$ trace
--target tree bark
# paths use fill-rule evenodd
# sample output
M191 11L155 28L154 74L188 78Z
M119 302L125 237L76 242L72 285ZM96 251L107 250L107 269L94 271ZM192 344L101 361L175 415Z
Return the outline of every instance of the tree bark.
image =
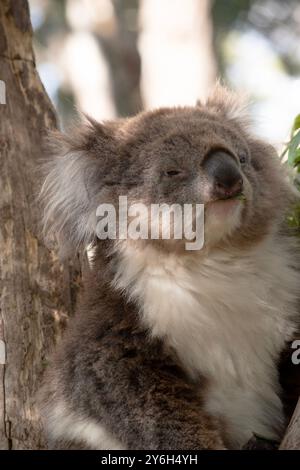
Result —
M54 111L37 74L32 46L32 32L27 1L21 0L0 0L0 79L5 83L6 94L0 101L0 297L0 373L0 449L36 449L45 447L40 421L35 404L35 394L40 385L43 369L46 363L49 350L60 334L68 312L72 311L75 290L72 280L73 274L69 266L60 264L55 254L44 247L39 234L39 210L35 199L38 162L42 154L42 137L46 129L56 125Z
M299 398L298 404L295 410L292 418L280 447L281 450L300 450L300 400Z

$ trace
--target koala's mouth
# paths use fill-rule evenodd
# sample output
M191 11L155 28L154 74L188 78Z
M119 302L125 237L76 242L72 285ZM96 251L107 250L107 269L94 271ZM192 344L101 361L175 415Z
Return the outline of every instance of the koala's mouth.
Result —
M242 207L246 200L246 196L243 192L237 193L239 194L225 196L221 198L220 197L212 199L206 206L206 211L207 215L211 215L221 220L225 217L229 217L235 214L241 214Z
M222 201L231 200L235 200L246 201L246 197L244 193L242 191L239 193L234 195L230 195L222 197L223 198L219 198L216 200Z

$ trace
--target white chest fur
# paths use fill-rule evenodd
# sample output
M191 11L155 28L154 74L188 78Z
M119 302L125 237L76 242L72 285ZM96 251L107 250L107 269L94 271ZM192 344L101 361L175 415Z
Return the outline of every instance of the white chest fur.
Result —
M288 256L279 244L269 240L248 254L217 253L204 257L179 257L175 255L162 256L150 248L139 252L128 246L124 251L116 281L119 287L124 289L138 302L143 320L153 335L165 338L175 349L186 370L195 378L200 374L204 375L210 383L205 402L206 409L212 414L225 419L227 432L233 445L237 447L245 443L253 433L269 438L276 438L281 430L283 419L276 364L284 344L291 336L294 330L295 309L298 280L294 272L288 265Z

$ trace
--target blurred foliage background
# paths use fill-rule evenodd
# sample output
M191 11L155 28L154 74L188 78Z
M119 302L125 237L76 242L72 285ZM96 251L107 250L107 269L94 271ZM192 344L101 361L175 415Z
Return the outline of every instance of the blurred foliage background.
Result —
M250 107L256 131L279 148L287 141L292 123L300 108L300 0L213 0L29 0L35 36L35 48L40 75L60 117L63 126L67 125L74 116L77 108L99 119L130 115L142 110L162 105L194 104L198 98L205 98L213 84L218 77L235 89L248 94L252 103Z

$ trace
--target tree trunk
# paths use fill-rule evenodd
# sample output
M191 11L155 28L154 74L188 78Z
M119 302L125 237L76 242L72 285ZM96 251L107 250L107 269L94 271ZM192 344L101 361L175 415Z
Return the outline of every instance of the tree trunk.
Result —
M300 450L300 400L299 398L298 404L295 410L292 418L280 447L281 450Z
M141 89L145 107L149 109L160 106L187 105L195 105L197 100L206 98L216 79L216 64L212 41L213 37L213 28L211 18L211 0L140 0L140 30L139 47L142 63Z
M45 446L34 398L40 383L49 350L60 334L67 313L72 310L74 292L70 267L60 264L54 253L44 248L39 235L39 212L35 199L37 188L37 165L42 154L41 141L46 128L55 126L56 122L54 112L36 71L32 43L32 33L29 16L27 0L0 0L0 78L2 82L0 105L0 288L0 449L37 449Z

